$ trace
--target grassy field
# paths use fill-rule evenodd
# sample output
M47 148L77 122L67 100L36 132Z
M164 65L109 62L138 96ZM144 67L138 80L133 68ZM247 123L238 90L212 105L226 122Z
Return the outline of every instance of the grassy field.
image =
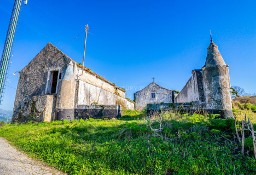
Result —
M41 160L52 166L69 174L256 174L256 161L252 156L252 145L248 142L246 145L246 156L240 154L240 146L235 138L234 124L234 120L214 119L214 116L202 116L197 114L191 115L179 115L171 113L167 113L163 114L161 124L162 130L157 133L155 129L159 128L158 118L147 120L141 112L127 111L121 119L101 120L94 119L74 121L70 122L66 121L58 121L50 123L6 124L0 127L0 136L5 138L21 150L29 154L30 156Z

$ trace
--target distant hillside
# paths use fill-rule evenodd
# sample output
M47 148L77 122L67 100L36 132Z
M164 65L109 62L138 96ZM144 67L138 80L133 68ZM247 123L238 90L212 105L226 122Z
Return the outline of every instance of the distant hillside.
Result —
M8 120L10 120L12 116L13 112L11 111L0 109L0 121L8 122L7 121L7 118L10 118Z
M247 103L256 104L256 96L240 96L242 97L237 97L232 101L243 103Z

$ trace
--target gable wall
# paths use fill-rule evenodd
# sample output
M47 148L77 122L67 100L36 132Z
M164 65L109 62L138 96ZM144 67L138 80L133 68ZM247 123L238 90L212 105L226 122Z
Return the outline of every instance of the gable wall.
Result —
M150 85L143 89L143 90L136 92L134 96L135 96L135 108L138 110L142 110L146 108L147 104L151 104L166 103L172 103L172 91L161 87L155 84L150 84ZM151 93L153 93L154 91L155 95L156 93L155 98L151 98Z
M47 81L49 77L49 73L48 72L52 70L58 70L63 74L65 71L67 62L69 62L69 58L65 57L65 55L64 55L53 46L50 44L48 44L26 67L20 72L20 76L17 89L16 92L16 96L14 106L14 113L23 107L26 102L30 101L33 96L41 96L46 94L46 91ZM60 88L60 82L57 87Z
M196 102L200 100L199 98L198 81L196 72L193 72L193 73L191 77L186 84L179 94L177 96L175 101L177 102L175 103L183 103Z

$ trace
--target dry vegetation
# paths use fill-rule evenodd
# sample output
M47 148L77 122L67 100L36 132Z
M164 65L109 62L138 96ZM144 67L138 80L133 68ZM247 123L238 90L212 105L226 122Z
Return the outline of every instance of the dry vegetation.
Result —
M251 96L241 96L243 97L238 97L233 100L233 111L237 119L237 120L242 121L240 120L244 119L245 115L254 123L256 123L256 98L255 96L249 97Z

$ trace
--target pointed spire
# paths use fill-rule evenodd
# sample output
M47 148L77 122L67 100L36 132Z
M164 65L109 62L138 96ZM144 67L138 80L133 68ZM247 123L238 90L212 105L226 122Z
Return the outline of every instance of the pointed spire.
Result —
M210 44L208 48L207 56L205 66L208 67L221 66L226 65L223 58L222 57L221 53L219 52L218 47L213 41L212 39L212 35L210 35L211 39L210 37Z

